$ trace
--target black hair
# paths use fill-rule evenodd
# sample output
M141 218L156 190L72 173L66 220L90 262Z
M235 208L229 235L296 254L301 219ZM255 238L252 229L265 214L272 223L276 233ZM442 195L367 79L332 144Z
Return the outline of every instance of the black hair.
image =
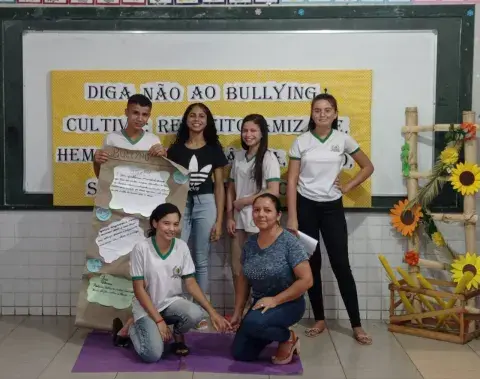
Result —
M268 149L268 125L266 119L262 115L258 114L251 114L246 116L243 120L241 130L246 122L252 122L258 126L262 135L255 158L256 158L252 172L252 177L255 181L258 191L262 190L263 174L263 161L265 154ZM241 137L241 145L244 150L248 151L248 147Z
M131 96L130 96L127 103L127 106L132 105L138 105L142 107L147 107L152 108L152 103L150 99L144 95L140 94L135 94Z
M153 221L157 222L166 216L174 213L178 214L180 220L181 218L181 214L177 206L171 203L163 203L155 208L151 214L149 222L150 228L147 233L147 237L155 236L156 232L156 228L153 225Z
M263 193L255 198L252 205L253 205L257 202L256 201L262 198L267 198L271 200L274 203L277 213L280 213L281 211L281 204L280 199L276 196L270 193Z
M335 112L338 112L338 108L337 101L334 96L330 94L325 92L326 93L322 93L315 96L311 103L311 108L309 124L308 123L309 130L314 130L316 126L314 121L311 115L314 105L317 101L324 100L328 101L333 108L334 108ZM336 130L338 129L338 116L333 121L331 127Z
M177 144L181 145L186 143L189 137L189 130L187 124L187 120L188 116L191 112L194 107L200 107L205 113L207 117L207 121L206 126L203 132L203 136L207 145L215 146L216 145L223 149L218 136L213 116L209 108L205 104L201 103L191 103L186 109L183 115L179 128L177 132L176 138L172 145L172 146Z

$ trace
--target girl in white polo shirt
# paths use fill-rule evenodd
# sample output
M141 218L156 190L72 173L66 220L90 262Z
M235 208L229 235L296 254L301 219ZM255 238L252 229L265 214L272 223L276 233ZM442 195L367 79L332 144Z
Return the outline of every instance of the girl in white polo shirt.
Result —
M221 316L215 310L208 301L194 278L195 268L187 243L174 237L179 232L180 213L177 207L169 202L157 207L150 216L150 229L147 239L137 244L131 252L131 266L130 271L133 282L134 296L132 307L134 321L129 330L129 336L137 353L146 362L156 362L161 358L164 351L164 344L172 338L172 334L167 324L173 324L173 350L177 355L187 355L189 350L185 343L184 334L195 326L203 317L203 313L200 307L182 297L182 280L186 289L197 303L207 311L216 330L223 332L231 328L229 323Z
M280 168L278 161L274 153L268 150L268 124L264 117L258 114L250 114L243 119L241 130L241 143L243 150L237 153L233 162L229 178L229 183L227 191L227 231L231 238L231 265L234 284L241 273L242 267L240 260L243 247L249 235L259 232L253 221L252 214L252 204L256 197L263 193L268 192L276 196L279 194Z
M332 269L337 279L340 292L350 319L354 337L360 344L371 344L371 338L362 328L360 318L356 286L350 267L348 255L348 231L341 196L362 183L372 174L374 169L370 160L351 136L337 130L338 124L338 112L336 99L331 94L323 93L314 98L311 105L311 115L309 125L309 131L299 136L294 142L289 153L290 158L289 162L287 192L288 217L287 228L295 233L300 231L318 240L320 231L327 250ZM315 319L315 326L306 330L306 336L315 337L325 330L321 275L321 256L319 243L310 260L314 284L308 292ZM362 169L347 183L340 185L335 183L344 163L345 153L350 155Z

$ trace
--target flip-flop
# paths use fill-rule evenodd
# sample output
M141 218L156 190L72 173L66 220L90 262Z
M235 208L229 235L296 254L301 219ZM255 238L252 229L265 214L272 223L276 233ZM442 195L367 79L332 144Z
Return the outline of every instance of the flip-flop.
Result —
M354 333L353 335L355 340L360 344L363 345L371 345L373 341L372 340L371 336L365 333Z
M325 332L326 327L322 328L324 329L318 328L307 328L305 331L305 335L308 337L312 338L316 337L322 333L324 330Z
M171 346L175 354L179 356L187 356L190 352L189 348L188 348L184 342L173 342Z

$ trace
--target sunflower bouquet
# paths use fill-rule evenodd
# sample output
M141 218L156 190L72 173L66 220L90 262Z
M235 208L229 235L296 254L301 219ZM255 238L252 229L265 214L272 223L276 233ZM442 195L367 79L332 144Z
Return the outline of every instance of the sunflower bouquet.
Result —
M468 141L476 138L476 128L474 124L470 123L462 123L459 129L457 129L452 126L446 136L447 143L453 143L456 147L446 147L440 155L440 160L443 164L445 169L450 175L448 179L455 190L463 195L472 195L478 192L480 188L480 169L475 163L464 163L458 162L459 158L458 153L459 149L465 141Z
M428 178L428 182L420 189L416 197L410 201L406 209L407 210L416 205L420 205L423 209L427 209L431 202L436 198L446 182L450 182L455 190L464 195L468 195L475 194L480 188L480 169L476 164L459 162L460 152L464 142L476 138L476 128L474 124L468 123L462 123L458 129L451 125L445 137L447 144L445 148L437 159L432 171ZM402 171L405 172L404 168L405 164L403 154L402 156ZM404 153L404 147L401 152Z
M433 218L429 215L428 206L438 195L445 182L450 182L455 190L464 195L473 195L480 189L480 169L476 164L459 162L461 149L464 142L476 138L476 128L474 124L468 123L462 123L458 129L451 125L445 137L447 144L445 148L440 154L436 161L427 183L419 190L417 196L411 200L399 201L391 211L391 219L393 227L404 236L411 237L418 226L422 224L426 233L433 243L438 247L446 248L454 257L459 256L446 242L442 234L437 228ZM408 178L410 172L409 157L410 147L407 142L402 148L401 156L402 166L402 174ZM412 257L408 260L413 263Z

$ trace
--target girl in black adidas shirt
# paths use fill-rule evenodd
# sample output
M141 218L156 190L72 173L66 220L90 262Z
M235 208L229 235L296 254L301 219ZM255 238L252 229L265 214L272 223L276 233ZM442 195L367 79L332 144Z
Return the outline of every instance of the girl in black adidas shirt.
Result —
M185 212L184 211L181 239L188 243L191 233L193 239L192 254L196 269L196 280L204 293L208 293L208 266L210 246L210 242L217 241L220 237L222 232L225 197L225 191L223 173L223 169L228 163L218 138L213 116L208 107L201 103L194 103L187 107L182 119L175 141L169 148L167 154L168 158L186 168L190 171L190 185ZM207 326L205 319L198 327L202 329Z

